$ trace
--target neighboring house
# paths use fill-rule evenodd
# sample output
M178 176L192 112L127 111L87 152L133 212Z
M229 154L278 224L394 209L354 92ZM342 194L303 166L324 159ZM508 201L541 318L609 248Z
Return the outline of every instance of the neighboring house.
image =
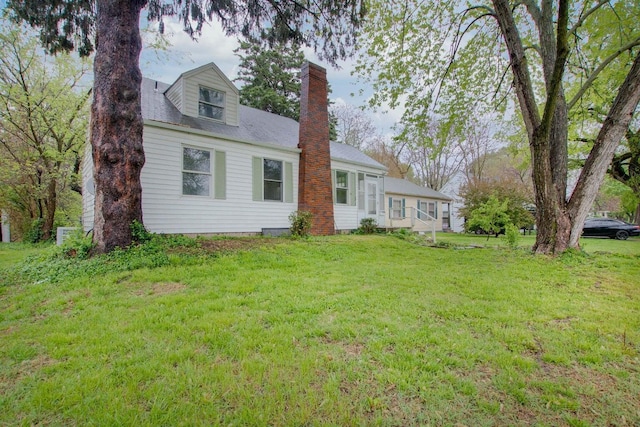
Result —
M451 211L451 198L437 191L416 184L407 180L389 177L385 177L384 181L388 215L385 224L389 228L410 228L414 231L421 232L430 232L435 222L435 231L441 231L450 229Z
M143 139L146 161L141 173L143 220L148 230L159 233L204 234L231 233L258 233L288 229L290 225L289 215L296 210L310 210L314 215L313 234L332 234L337 231L357 229L362 218L373 217L381 224L385 221L384 182L385 167L351 146L329 142L325 69L308 63L302 71L301 122L238 104L238 90L216 65L212 63L184 73L171 85L143 78L142 89ZM93 228L94 214L94 193L90 150L87 150L83 170L83 226L86 232Z
M464 201L460 195L460 191L466 179L465 175L461 172L457 172L439 191L452 199L450 210L450 229L455 232L464 232L464 217L460 216L459 209L464 206Z

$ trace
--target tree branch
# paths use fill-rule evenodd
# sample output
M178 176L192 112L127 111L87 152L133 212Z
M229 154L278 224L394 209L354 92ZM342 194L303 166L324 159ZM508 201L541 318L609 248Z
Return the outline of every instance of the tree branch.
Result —
M551 129L551 124L556 107L559 93L562 83L562 79L569 51L567 34L568 16L568 0L560 0L558 7L557 38L556 43L556 56L548 93L541 124L545 133Z
M623 53L635 47L640 45L640 36L625 45L621 47L615 52L608 57L594 70L585 82L580 89L567 105L568 110L571 110L572 108L580 99L593 83L600 73L614 60Z
M580 17L577 22L573 25L569 31L570 34L574 34L581 25L585 22L587 18L601 7L606 4L610 2L610 0L600 0L597 4L590 9L585 12Z

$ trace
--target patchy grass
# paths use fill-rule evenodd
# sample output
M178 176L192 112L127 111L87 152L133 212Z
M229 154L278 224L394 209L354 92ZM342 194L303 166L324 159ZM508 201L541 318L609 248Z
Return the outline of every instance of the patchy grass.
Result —
M0 287L0 425L572 425L640 425L640 255L623 251L572 252L557 258L534 256L523 250L430 248L390 236L337 236L300 241L273 239L200 241L189 245L153 243L151 248L85 261L67 260L68 275L36 274L34 261L14 264L10 282ZM57 265L61 257L40 257L41 270ZM605 241L623 247L634 242Z

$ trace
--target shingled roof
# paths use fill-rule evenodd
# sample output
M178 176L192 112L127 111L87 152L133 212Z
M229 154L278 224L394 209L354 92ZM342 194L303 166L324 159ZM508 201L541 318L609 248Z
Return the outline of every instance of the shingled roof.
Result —
M143 77L142 86L142 113L143 119L182 126L238 141L296 149L298 145L299 126L298 122L292 119L242 105L239 106L239 126L232 126L220 122L183 115L169 100L164 94L171 85ZM386 170L384 166L350 145L330 142L331 159L345 161L365 166Z
M410 181L402 179L388 177L384 177L385 193L390 193L434 199L445 200L453 200L448 196L444 195L444 194L426 187L420 186Z

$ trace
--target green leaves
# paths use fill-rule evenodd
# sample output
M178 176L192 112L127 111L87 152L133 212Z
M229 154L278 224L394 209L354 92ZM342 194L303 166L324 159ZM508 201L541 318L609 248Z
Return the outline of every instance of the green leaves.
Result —
M266 43L254 40L249 42L242 41L240 47L234 52L240 57L239 72L239 77L235 79L244 83L240 90L240 99L242 104L280 115L298 120L300 105L299 97L301 84L298 74L304 62L304 55L298 44L287 42L274 44L270 46Z
M89 68L89 63L66 55L51 57L42 55L32 32L26 32L24 27L13 29L8 23L2 22L0 38L0 60L2 71L0 75L0 127L2 134L0 141L0 205L10 213L16 238L26 231L35 218L44 218L40 228L44 238L50 237L57 209L77 210L78 201L68 194L77 182L78 168L87 133L89 92L84 81L84 77ZM58 215L58 222L64 221L64 217Z

